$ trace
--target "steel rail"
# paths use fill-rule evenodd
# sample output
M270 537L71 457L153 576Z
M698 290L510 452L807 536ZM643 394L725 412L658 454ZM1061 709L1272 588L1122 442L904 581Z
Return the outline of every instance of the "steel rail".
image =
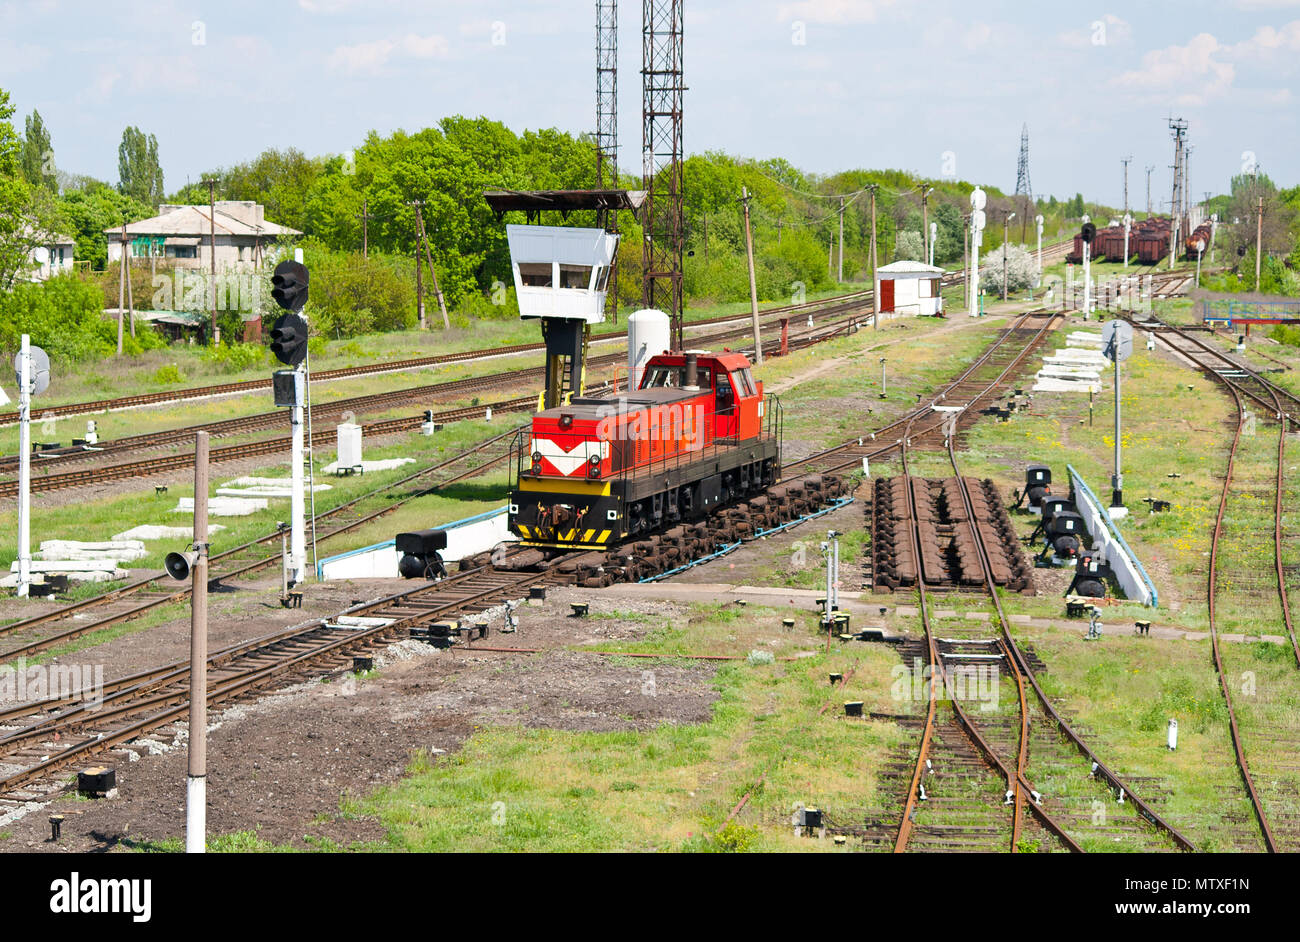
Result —
M1238 725L1237 719L1221 656L1216 618L1216 583L1219 546L1237 451L1240 443L1242 418L1242 402L1240 393L1234 385L1228 385L1229 390L1233 395L1237 416L1212 536L1207 592L1208 602L1208 619L1212 644L1213 660L1220 688L1227 706L1231 736L1237 765L1245 785L1267 849L1272 854L1279 850L1251 775Z
M932 704L935 696L933 682L934 672L937 668L957 721L978 749L987 764L1002 777L1015 796L1010 851L1015 854L1018 850L1024 801L1022 789L1034 792L1019 762L1015 771L1008 767L970 718L961 704L943 660L939 657L927 615L923 620L930 660ZM901 452L902 472L908 483L906 490L910 517L908 533L918 571L917 586L922 602L922 612L926 611L924 565L920 547L919 516L916 504L913 479L908 462L906 443ZM911 819L915 811L917 797L915 789L923 772L929 749L929 740L933 730L933 709L928 715L920 751L913 775L913 790L909 794L895 847L896 853L905 851L911 834ZM1030 811L1048 831L1056 835L1069 850L1079 853L1083 850L1053 816L1036 803L1029 802Z
M1247 396L1270 410L1279 423L1278 449L1276 466L1274 512L1274 549L1276 581L1282 613L1296 666L1300 669L1300 651L1287 591L1283 566L1283 512L1282 499L1285 483L1284 477L1286 436L1290 414L1282 405L1284 396L1300 406L1300 397L1270 382L1248 367L1243 367L1222 351L1172 325L1162 324L1164 331L1157 335L1163 343L1175 352L1187 358L1209 376L1219 382L1235 396L1240 421L1242 404L1238 394ZM1168 333L1192 342L1195 346L1236 370L1244 373L1268 393L1268 398L1238 382L1236 377L1226 375L1190 351L1180 348L1169 341Z
M1060 732L1068 738L1095 767L1094 775L1099 775L1129 798L1143 817L1166 833L1182 850L1195 851L1194 846L1178 829L1158 815L1125 781L1109 769L1054 707L1040 685L1034 672L1016 642L1010 630L1010 624L997 593L988 551L982 531L975 524L975 508L966 482L957 464L954 442L950 439L948 445L948 455L966 507L968 522L984 574L986 588L994 604L1000 627L999 643L1015 671L1021 702L1022 715L1026 715L1025 680L1030 684L1040 705ZM1022 730L1022 749L1027 754L1027 724Z
M162 403L217 397L261 390L270 388L270 380L247 381L171 390L100 400L50 406L41 410L42 416L67 417L96 414ZM470 361L545 350L544 343L535 342L487 348L326 370L313 371L312 382L323 382L426 368L443 364ZM873 297L873 289L864 289L813 301L767 308L759 312L760 319L796 314L819 313L822 309L854 301L865 302ZM751 315L746 311L689 321L683 328L689 332L699 328L734 322L748 324ZM593 343L611 342L627 336L624 330L613 330L594 335ZM17 424L18 412L0 413L0 427ZM1055 254L1070 246L1069 240L1044 246L1044 253ZM953 272L946 276L949 284L962 283L964 272Z

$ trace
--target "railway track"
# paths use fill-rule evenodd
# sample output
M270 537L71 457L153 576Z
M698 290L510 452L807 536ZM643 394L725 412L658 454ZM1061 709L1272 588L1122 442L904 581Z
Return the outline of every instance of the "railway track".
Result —
M1012 636L995 587L992 558L982 528L976 526L976 500L956 461L955 443L949 439L947 452L964 501L969 533L979 555L985 583L996 614L997 632L990 637L988 628L945 624L942 638L933 627L925 579L917 581L924 638L903 657L924 655L929 682L924 717L908 716L904 724L916 730L920 744L910 770L896 765L892 777L905 781L908 789L893 843L895 853L911 848L942 851L1000 849L1018 852L1058 846L1075 852L1125 837L1150 841L1146 849L1193 849L1191 842L1132 790L1132 785L1110 769L1056 710L1034 674L1035 656L1022 650ZM987 708L992 685L986 673L996 670L1000 687L1010 688L1012 709ZM995 789L979 779L976 755L1000 783ZM1108 814L1099 798L1104 785L1108 799L1124 798L1132 811L1119 804ZM914 525L911 532L914 555L921 561L921 530ZM1042 791L1035 787L1028 774L1031 750ZM1090 784L1080 788L1084 762L1091 763ZM1037 830L1026 830L1022 811L1033 813ZM967 710L962 701L980 700L980 710ZM909 474L906 448L902 457L904 473ZM883 837L877 828L874 839L879 847ZM939 705L940 692L951 716Z
M280 631L219 650L208 657L208 703L210 708L256 694L269 686L349 668L352 657L407 634L412 628L453 616L470 617L527 592L531 586L562 583L567 578L555 572L500 572L487 567L455 574L442 582L422 585L386 597L358 604L335 616ZM61 788L57 779L73 765L189 716L189 662L180 660L106 684L101 703L86 703L77 698L19 705L0 712L0 723L10 730L0 734L0 806L45 800Z
M1294 669L1300 669L1300 654L1288 594L1283 496L1286 491L1286 439L1300 400L1206 340L1172 326L1156 323L1155 336L1166 347L1220 383L1231 396L1236 416L1211 541L1206 589L1213 664L1226 708L1234 756L1264 848L1270 852L1300 849L1300 809L1294 799L1300 770L1295 758L1300 735L1276 687L1290 687L1286 677L1260 684L1250 697L1234 700L1232 688L1244 671L1256 666L1245 662L1229 671L1220 638L1223 627L1222 600L1226 593L1235 604L1236 614L1258 616L1262 605L1285 627ZM1274 598L1253 580L1254 570L1242 566L1254 528L1247 523L1252 508L1271 505ZM1277 422L1278 436L1272 462L1262 461L1262 449L1252 443L1250 460L1238 461L1248 420L1247 401L1263 407L1264 416ZM1224 551L1231 540L1234 550Z
M169 403L221 397L271 389L270 379L254 380L140 394L109 399L49 406L40 409L40 417L59 418L98 414ZM389 361L313 372L312 382L325 382L423 369L453 363L491 359L545 350L544 344L535 342ZM768 308L759 312L760 321L788 316L821 315L830 310L841 310L848 304L862 305L871 300L873 292L869 289L814 301ZM687 332L730 323L749 324L750 314L736 313L689 321L684 328ZM626 330L612 330L593 335L592 344L611 343L626 339ZM1059 242L1044 247L1044 252L1052 257L1068 249L1070 242ZM0 412L0 427L17 424L18 412ZM952 272L942 277L944 287L959 283L965 278L963 272Z
M184 715L187 667L176 663L108 683L105 704L93 717L60 709L71 704L30 704L0 712L0 724L8 726L25 717L48 712L0 740L0 765L30 763L0 783L0 795L23 798L23 790L97 751L126 742ZM719 540L746 539L759 525L775 525L813 509L837 493L846 483L832 475L789 469L782 484L757 501L733 509L707 525L684 525L605 554L576 554L542 573L492 571L482 566L469 573L493 573L492 598L516 593L539 580L599 585L618 579L641 578L711 549ZM412 624L411 618L428 620L452 611L441 586L462 586L467 576L461 572L444 583L400 593L378 604L356 607L341 614L346 618L395 617L388 625L349 626L345 633L323 621L295 631L285 631L213 654L212 703L240 696L302 669L319 670L324 658L344 659L360 645L377 643ZM45 651L96 630L186 599L188 588L174 589L161 575L135 582L103 596L0 627L0 637L22 638L20 644L0 653L0 663ZM504 461L514 429L398 482L420 485L402 500L371 509L364 502L383 496L393 485L361 496L317 518L332 522L322 539L353 529L438 486L478 474ZM213 557L210 585L279 564L279 553L266 553L267 545L280 539L277 532ZM71 744L54 749L55 732L68 731ZM457 469L474 456L482 458L470 468ZM490 596L474 592L473 600L480 603ZM17 750L5 760L3 748Z
M84 635L139 617L164 606L185 601L191 593L187 585L179 587L164 572L140 578L103 594L0 626L0 638L11 642L0 654L1 664L61 646ZM429 493L506 465L510 442L519 429L513 427L424 469L358 496L316 515L318 544L360 528ZM209 585L214 588L224 580L242 578L281 564L279 530L211 556ZM406 493L394 500L390 495L407 487Z
M1057 326L1059 314L1039 309L1020 315L1009 328L957 377L899 418L875 430L783 465L783 474L808 472L843 473L860 467L863 459L874 460L895 454L908 443L915 447L941 447L951 433L958 436L977 420L980 409L998 398ZM963 407L954 422L948 413L934 411L934 405Z
M270 378L133 395L108 399L42 407L39 418L60 418L99 414L154 405L215 398L271 389ZM317 371L311 374L312 383L320 383L423 369L447 364L468 362L545 351L545 344L538 342L495 347ZM778 318L783 315L818 315L843 309L848 303L860 306L871 298L872 292L868 290L849 293L808 303L768 308L760 311L760 319ZM750 315L746 312L690 321L683 328L690 333L709 327L734 323L749 323ZM593 335L592 344L611 343L626 339L626 330L615 330ZM0 412L0 427L17 424L18 412Z
M1052 784L1066 790L1075 772L1061 753L1073 749L1091 764L1092 778L1107 787L1114 796L1124 795L1135 812L1087 833L1114 836L1147 826L1134 824L1134 814L1153 824L1170 846L1191 850L1192 844L1133 791L1131 783L1110 769L1075 729L1060 716L1028 667L1030 660L1011 637L995 591L991 591L1003 624L1000 638L938 637L931 629L928 597L922 580L920 611L926 635L915 654L923 654L929 677L924 717L898 718L917 729L920 745L915 763L895 773L905 775L906 799L890 841L888 826L857 829L867 845L905 850L915 837L918 846L938 850L1041 849L1047 846L1082 849L1071 833L1092 826L1097 788L1091 788L1087 810L1060 802L1054 813L1038 804L1026 772L1030 740L1054 758L1048 770ZM843 471L868 459L899 452L906 477L908 450L939 445L947 448L959 481L954 452L960 431L975 421L980 405L997 397L1057 323L1051 312L1030 312L1019 319L961 375L922 406L873 434L787 465L787 469ZM946 668L947 661L974 663L971 655L989 655L996 647L998 668L1015 686L1019 717L992 719L981 715L978 722L954 699L952 714L939 718L938 691L954 692L955 685ZM937 746L946 759L954 788L936 793L932 750ZM969 791L982 788L971 780L991 774L1008 786L974 800ZM941 403L965 406L956 418L936 417L931 405ZM972 528L971 537L980 547L986 581L993 578L979 528ZM925 809L940 809L918 830L918 808L925 788ZM966 491L966 520L977 519L972 500ZM997 804L1008 800L1014 808L1009 823ZM1033 718L1027 699L1031 689L1041 712ZM1027 808L1034 819L1026 831L1023 813ZM919 542L912 542L913 557L921 560Z
M216 436L239 434L285 424L283 409L193 426L134 436L90 448L82 447L37 453L51 469L70 462L164 447L192 439L195 432L202 430ZM470 392L517 388L521 382L542 378L542 368L511 371L341 401L313 409L314 414L336 415L363 409L387 409L402 404L427 402L436 398L462 398ZM32 475L31 491L37 493L136 478L193 466L193 452L151 457L129 462L68 471L50 470ZM862 324L862 312L857 302L845 302L837 306L822 308L823 320L811 328L797 327L788 339L788 350L797 350L853 330ZM233 444L210 452L212 465L285 452L290 448L289 436ZM496 412L522 412L535 408L536 396L526 396L434 413L434 422L452 422L479 417L489 408ZM363 433L368 437L417 431L424 420L423 414L363 424ZM747 326L698 338L699 343L717 343L749 335ZM15 479L0 480L0 499L17 497L18 483ZM310 446L333 441L334 429L325 429L312 435ZM592 367L614 364L623 357L619 353L590 359ZM771 337L763 342L765 354L779 354L781 339ZM0 457L0 470L15 468L18 462L17 456ZM598 395L613 388L609 382L590 386L587 392Z
M34 655L88 634L141 616L163 606L184 601L190 595L187 587L177 588L165 574L161 573L134 581L101 595L0 626L0 639L23 637L22 643L0 651L0 663ZM318 543L351 532L425 494L505 465L509 443L518 428L512 427L436 464L318 514L316 520L327 528L318 534ZM281 563L279 552L267 552L280 541L278 530L212 557L210 584L253 574ZM852 314L798 334L789 342L792 349L807 346L857 327L858 317ZM178 468L192 465L192 455L179 455L100 470L130 478L157 469L160 464ZM364 426L367 435L408 431L418 428L422 415ZM499 411L528 411L536 405L531 396L492 405ZM479 415L483 406L437 414L449 421ZM278 439L268 443L251 443L269 453L288 448L287 440ZM396 500L384 500L391 492L411 485L415 488ZM315 434L313 444L327 441L333 432ZM765 341L764 348L779 349L780 339ZM632 568L648 571L654 567L644 560ZM684 552L690 540L681 538L676 552ZM214 462L225 449L213 449ZM86 484L85 472L73 472ZM595 393L608 388L604 385L592 389ZM704 539L704 533L690 539Z
M448 617L469 618L540 585L581 584L595 587L673 566L683 559L710 552L720 540L744 538L760 513L771 526L810 512L838 495L847 482L812 475L769 488L760 507L730 508L706 523L688 524L602 552L575 552L534 570L539 552L520 548L508 553L501 569L484 560L437 583L425 583L380 599L356 604L335 615L227 647L209 656L209 706L250 695L268 687L345 667L352 656L408 634L411 629ZM77 762L188 716L189 663L178 661L105 683L102 699L86 703L79 690L62 699L37 701L0 709L0 752L0 805L43 800L57 787L50 780ZM223 554L212 561L220 566L212 581L244 574L267 560L241 565L237 555ZM47 639L43 646L27 645L27 654L56 642ZM189 593L173 592L171 602Z

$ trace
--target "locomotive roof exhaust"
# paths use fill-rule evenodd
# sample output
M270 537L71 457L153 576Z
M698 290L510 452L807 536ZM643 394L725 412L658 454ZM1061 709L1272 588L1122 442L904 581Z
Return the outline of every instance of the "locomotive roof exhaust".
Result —
M683 384L683 388L691 390L695 390L699 389L698 380L698 354L694 352L687 352L684 356L684 368L685 372Z

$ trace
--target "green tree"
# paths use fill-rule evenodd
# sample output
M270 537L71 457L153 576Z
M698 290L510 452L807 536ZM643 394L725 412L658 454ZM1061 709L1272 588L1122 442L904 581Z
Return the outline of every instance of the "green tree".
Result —
M138 127L130 126L124 130L119 148L119 191L127 196L156 208L163 199L163 174L159 161L157 139L151 134L146 136Z
M38 111L34 110L26 119L21 161L23 174L29 183L35 186L42 186L52 192L57 192L57 182L52 145L50 135Z
M251 161L206 173L203 178L216 179L215 194L216 199L256 201L264 206L266 218L278 224L301 230L305 227L308 196L327 165L326 158L309 158L294 148L283 150L268 149ZM208 199L206 185L190 183L173 196L176 203L205 204Z
M64 192L58 199L59 212L67 227L67 232L75 239L74 260L89 261L94 269L101 270L105 267L107 255L107 238L104 230L121 225L124 220L130 222L150 217L154 213L151 207L117 191L103 181L87 180L78 188Z
M921 261L924 248L920 232L908 230L899 232L896 243L895 256L896 260L902 260Z
M0 290L9 289L30 265L30 251L47 240L47 235L57 230L58 218L52 195L47 189L31 185L24 175L22 166L23 144L10 120L14 112L7 92L0 88Z

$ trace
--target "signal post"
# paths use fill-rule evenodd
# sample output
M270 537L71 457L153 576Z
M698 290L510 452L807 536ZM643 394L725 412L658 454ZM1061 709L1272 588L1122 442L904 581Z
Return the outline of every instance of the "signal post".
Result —
M274 405L291 408L291 513L288 576L289 587L305 581L306 558L305 525L304 425L303 414L307 381L305 365L308 349L308 325L301 312L308 299L309 274L305 266L296 261L284 261L277 266L272 277L272 297L287 313L278 318L272 328L270 349L279 361L293 369L275 371L273 375Z

